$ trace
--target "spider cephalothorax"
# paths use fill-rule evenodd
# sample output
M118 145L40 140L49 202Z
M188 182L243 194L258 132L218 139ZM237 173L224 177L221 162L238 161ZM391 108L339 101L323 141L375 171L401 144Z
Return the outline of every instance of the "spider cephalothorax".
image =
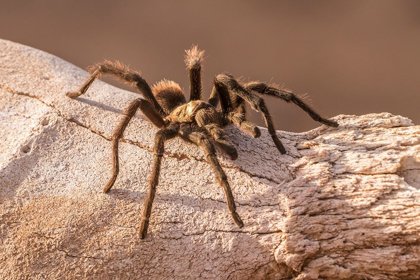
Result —
M236 148L225 137L224 127L229 124L233 124L254 137L259 137L261 133L259 127L245 119L245 102L249 103L252 108L262 113L270 135L276 147L283 154L287 152L278 138L268 111L261 95L273 96L295 104L304 110L316 121L334 127L339 126L336 122L323 118L298 97L288 90L273 85L257 82L240 83L232 76L228 74L220 74L215 77L213 88L208 103L201 99L202 88L201 83L201 67L204 51L199 51L196 45L186 52L185 62L189 71L190 83L190 101L187 102L183 92L179 85L172 81L162 80L152 87L142 78L140 73L131 69L119 62L105 61L90 68L92 74L78 92L67 93L68 97L75 98L85 93L94 80L102 74L111 74L136 87L143 95L144 99L138 98L129 105L121 122L112 135L113 167L112 175L104 189L105 194L112 188L119 172L118 151L118 142L131 119L138 109L159 129L155 136L153 169L149 184L149 190L143 211L140 229L140 237L145 238L147 231L154 198L158 182L161 163L164 152L164 142L177 136L202 148L206 157L214 172L217 181L224 189L227 199L228 207L235 222L239 227L243 227L243 222L237 213L233 195L226 176L216 156L215 145L219 151L233 160L238 156ZM220 109L217 108L220 101Z

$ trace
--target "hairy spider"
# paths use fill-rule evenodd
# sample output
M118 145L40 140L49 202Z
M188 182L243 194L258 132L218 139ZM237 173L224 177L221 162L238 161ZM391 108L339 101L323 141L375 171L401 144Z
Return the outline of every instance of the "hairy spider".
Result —
M214 172L217 181L223 188L226 194L228 207L235 222L239 227L243 227L243 222L237 213L233 195L225 173L216 156L215 146L222 153L234 161L238 156L236 148L225 137L224 127L233 124L254 137L260 137L260 129L254 124L245 119L245 101L255 110L261 112L270 135L275 145L282 155L287 152L278 138L270 115L264 102L260 95L272 96L295 104L308 113L314 120L329 126L338 127L336 122L323 118L298 97L291 92L277 86L254 81L246 83L240 83L231 74L220 74L215 77L213 87L208 102L202 101L201 68L204 51L200 51L196 45L191 48L186 51L185 62L189 71L190 85L190 101L187 103L183 92L179 85L173 81L163 80L151 87L138 71L131 70L120 62L105 61L90 67L91 76L82 86L78 92L67 92L68 97L75 98L85 93L94 80L102 74L112 74L126 83L137 87L144 99L138 98L129 105L121 122L114 132L112 138L113 166L112 175L103 191L107 193L113 186L119 172L118 149L118 144L128 124L138 109L159 129L155 136L153 169L149 184L149 190L146 198L141 220L140 235L142 239L146 236L154 198L158 182L165 141L177 136L202 148L206 157ZM221 109L217 109L219 101Z

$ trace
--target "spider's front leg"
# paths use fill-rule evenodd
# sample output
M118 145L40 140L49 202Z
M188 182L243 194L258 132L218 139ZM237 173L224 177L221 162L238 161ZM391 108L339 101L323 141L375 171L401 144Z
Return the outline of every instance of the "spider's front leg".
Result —
M203 61L204 51L199 50L197 46L193 46L188 50L186 50L185 62L189 71L190 83L190 101L197 100L201 100L202 91L201 76L201 65Z
M218 150L228 157L233 160L237 160L238 154L236 149L226 138L225 132L222 127L223 126L222 119L219 113L213 108L208 108L206 109L200 110L196 113L195 117L196 123L197 121L198 126L204 128L208 133L214 140Z
M215 84L212 89L210 97L208 102L215 107L219 106L218 105L220 100L222 111L225 115L226 119L245 132L251 135L252 137L257 138L261 136L261 132L259 128L253 123L246 120L245 115L246 113L242 98L234 97L232 101L229 92L226 88L221 87L217 85L215 80Z
M281 99L289 103L291 102L295 104L303 110L308 113L309 116L314 120L325 125L333 127L338 127L338 123L334 121L330 120L324 118L320 115L300 98L290 91L281 88L275 85L268 85L264 83L260 82L248 82L243 87L249 91L253 91L258 93L258 94L270 96Z
M286 151L282 143L277 136L271 116L265 104L264 100L260 97L252 94L242 87L234 77L228 74L220 74L215 78L215 82L212 94L209 102L215 103L219 99L220 99L222 110L225 114L234 113L240 109L244 110L244 100L248 102L253 109L262 113L266 125L269 133L275 145L280 152L285 155ZM246 122L244 127L248 133L252 134L250 123ZM242 120L237 122L231 121L242 128L242 122L245 122L245 116L242 116ZM254 133L258 135L258 130L254 130ZM218 95L218 99L214 98Z
M171 124L166 128L162 129L157 132L155 137L154 154L155 154L154 159L153 165L152 174L149 181L149 190L148 194L146 198L141 221L140 232L140 238L144 239L147 233L152 206L156 191L156 188L158 184L159 175L161 167L161 163L164 152L164 145L165 141L170 139L174 137L178 134L179 128L179 124Z
M203 149L204 153L212 168L216 178L218 182L224 189L227 200L228 207L235 222L241 229L244 225L240 217L236 211L236 207L233 195L225 173L220 165L218 160L216 156L216 152L214 147L210 141L205 134L197 131L181 131L181 134L184 139L193 143L197 145Z

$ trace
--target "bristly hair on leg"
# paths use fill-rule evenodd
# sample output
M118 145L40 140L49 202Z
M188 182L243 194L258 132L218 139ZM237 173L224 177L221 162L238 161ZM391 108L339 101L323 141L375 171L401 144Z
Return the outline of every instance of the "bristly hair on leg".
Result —
M307 106L313 110L314 110L313 106L313 102L309 94L310 93L299 93L294 95L301 100L306 103Z
M128 66L119 61L111 62L113 61L105 60L104 61L96 64L87 68L90 73L94 73L97 69L102 74L111 74L115 75L121 79L125 83L129 85L135 85L143 80L141 77L141 72L139 71L130 69Z
M202 100L202 89L201 76L202 66L204 51L199 50L197 45L193 45L190 49L185 51L186 53L185 58L185 62L189 71L190 83L190 101L197 100Z
M188 69L195 69L200 68L204 58L204 51L199 50L197 45L193 45L189 50L185 50L186 53L184 61L187 66Z

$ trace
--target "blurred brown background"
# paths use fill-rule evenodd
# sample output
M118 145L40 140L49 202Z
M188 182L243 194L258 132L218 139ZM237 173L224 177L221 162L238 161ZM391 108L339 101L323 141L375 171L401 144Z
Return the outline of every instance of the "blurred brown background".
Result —
M297 93L308 93L315 108L324 116L330 117L339 114L361 114L386 111L410 117L416 124L420 124L419 106L420 94L420 1L395 0L357 1L190 1L112 1L108 0L58 1L15 0L0 2L0 37L47 51L83 68L103 59L120 60L143 72L144 76L151 84L163 78L175 80L188 92L188 79L183 60L184 50L195 44L206 51L204 82L205 99L208 98L213 78L216 74L227 71L237 77L283 84ZM271 98L268 102L278 130L303 131L319 126L297 107ZM263 124L258 113L253 112L251 118L259 124Z

